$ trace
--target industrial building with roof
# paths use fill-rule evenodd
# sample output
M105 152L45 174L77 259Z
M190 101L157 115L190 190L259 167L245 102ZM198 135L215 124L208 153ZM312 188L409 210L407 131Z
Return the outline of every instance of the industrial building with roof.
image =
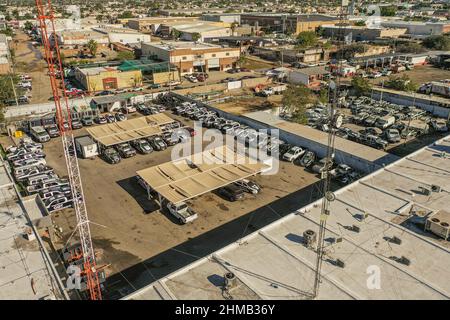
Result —
M119 67L113 66L101 66L97 67L85 68L79 67L75 68L74 75L76 79L83 87L83 88L89 92L96 92L105 90L109 90L131 88L142 86L142 75L141 70L137 69L137 70L134 69L122 71Z
M341 26L325 24L321 26L324 36L336 40L345 40L349 42L354 41L371 41L379 39L393 38L397 38L402 36L407 32L407 28L369 28L365 26Z
M381 22L381 26L385 28L407 28L407 34L416 37L421 37L433 35L439 35L444 34L450 32L450 23L446 22L431 22L409 21L387 20Z
M217 37L231 36L231 29L229 23L218 22L200 21L192 21L194 22L182 23L166 23L161 25L158 30L158 34L164 37L168 37L172 35L173 31L175 30L180 33L179 39L186 41L199 41L203 42L205 39Z
M178 68L181 75L196 72L206 72L210 70L216 70L225 71L232 68L240 56L240 48L232 48L206 43L179 41L167 41L158 43L154 42L142 44L142 52L144 56L154 56L161 60L169 62Z
M127 28L122 28L106 26L99 26L92 29L108 36L110 43L133 44L135 43L148 42L152 41L150 35L141 33L135 30Z
M127 26L132 29L142 32L150 32L156 34L159 30L160 26L164 24L177 23L190 23L196 21L198 21L198 17L146 17L142 18L136 18L128 19Z
M246 300L263 299L293 299L297 300L312 299L404 299L422 300L435 299L446 300L450 298L450 248L449 239L450 213L447 208L450 201L450 140L448 136L335 192L330 205L330 214L327 219L320 289L314 298L314 288L317 244L312 236L318 231L322 199L312 203L204 257L197 257L196 261L158 280L148 276L149 286L139 286L132 278L129 284L131 293L123 299L130 300L167 300L242 299ZM146 273L153 272L150 265ZM272 207L275 215L278 208Z
M320 26L324 24L335 24L340 22L339 17L319 14L306 14L298 15L283 13L248 13L241 15L241 24L247 24L253 26L257 26L269 31L284 32L296 34L306 31L315 31Z

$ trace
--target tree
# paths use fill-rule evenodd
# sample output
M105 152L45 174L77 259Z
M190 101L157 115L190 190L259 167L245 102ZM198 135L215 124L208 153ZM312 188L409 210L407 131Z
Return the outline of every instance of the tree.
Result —
M95 56L97 52L98 47L98 43L95 40L91 39L87 44L87 48L88 48L92 56Z
M356 95L359 96L367 94L371 91L372 88L370 82L366 79L360 76L356 76L352 79L351 83Z
M1 30L0 29L0 34L4 34L10 37L13 37L14 33L13 29L11 27L7 26L5 29Z
M390 76L389 79L385 82L385 86L397 90L409 92L413 92L417 91L418 87L417 83L412 82L410 78L405 74L404 73L402 77L400 77Z
M24 30L29 31L31 31L32 30L34 26L32 25L34 24L29 21L26 21L24 25Z
M287 109L290 114L292 114L292 119L296 122L302 124L307 124L307 117L305 113L308 106L316 100L311 91L311 90L304 85L301 84L299 85L290 84L287 89L283 93L282 102L283 106Z
M129 51L120 51L122 52L118 52L116 59L117 60L121 61L128 60L134 60L135 58L135 56L133 52Z
M125 11L119 15L118 18L121 19L126 19L133 18L133 15L131 11Z
M344 47L337 52L336 55L339 59L344 59L348 60L354 58L354 56L358 53L364 53L366 49L366 45L364 44L354 43L356 44L351 44Z
M171 33L172 38L175 39L179 39L181 37L182 33L182 32L174 28L172 28Z
M380 12L381 16L395 16L396 14L397 8L394 6L382 6Z
M440 50L441 50L445 51L450 50L450 36L446 35L433 35L435 36L430 36L424 39L422 45L429 49Z
M353 24L356 26L360 26L364 27L366 26L366 22L364 20L360 20L358 21L357 21Z
M13 84L15 87L19 81L19 77L11 75L1 75L0 78L0 122L4 119L2 110L5 105L5 102L11 100L15 99L14 90ZM23 94L23 90L18 88L16 90L16 95L19 96Z
M302 48L306 48L314 46L318 43L318 38L315 32L311 31L303 31L305 32L300 32L297 37L297 43L298 47Z
M326 88L321 88L319 92L318 100L323 104L325 104L329 102L329 98L328 91Z
M400 53L413 53L417 54L418 53L422 53L426 51L426 50L421 44L413 42L409 42L405 43L402 43L397 45L396 47L396 51Z
M248 60L247 56L243 54L241 54L235 63L241 67L245 64Z
M201 38L201 37L200 33L193 33L192 36L192 41L196 42L197 41Z

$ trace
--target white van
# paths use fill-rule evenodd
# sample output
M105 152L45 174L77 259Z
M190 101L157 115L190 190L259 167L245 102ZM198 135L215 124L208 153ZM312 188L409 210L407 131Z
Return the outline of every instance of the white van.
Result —
M385 129L391 126L395 123L395 117L393 116L383 116L385 117L381 117L376 120L375 126L381 129Z

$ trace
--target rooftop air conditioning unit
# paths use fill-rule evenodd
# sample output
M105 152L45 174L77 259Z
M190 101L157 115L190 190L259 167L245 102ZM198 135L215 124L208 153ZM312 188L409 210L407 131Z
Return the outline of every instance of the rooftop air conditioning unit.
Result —
M450 212L444 210L440 210L435 213L430 215L427 219L425 225L425 231L429 231L442 238L446 241L449 237L450 233Z
M312 248L316 242L316 237L317 239L316 232L312 230L309 230L309 229L304 232L303 233L304 243L307 248Z

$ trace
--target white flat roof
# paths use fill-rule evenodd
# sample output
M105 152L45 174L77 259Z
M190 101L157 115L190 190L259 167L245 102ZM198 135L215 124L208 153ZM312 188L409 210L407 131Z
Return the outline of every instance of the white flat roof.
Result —
M450 243L425 231L412 220L410 208L425 208L429 211L447 209L450 202L450 135L443 139L371 174L356 182L335 192L336 200L331 203L326 229L326 250L322 267L322 283L317 299L450 299ZM223 299L222 292L223 275L230 270L238 279L236 286L228 292L234 299L310 299L313 288L316 253L311 249L306 248L303 242L303 232L309 229L318 232L321 206L321 199L235 242L135 292L123 299ZM420 186L429 186L438 184L443 189L426 196L418 192ZM370 276L375 271L379 276L379 285L374 289ZM397 262L402 257L410 259L410 266ZM333 263L339 258L346 264L343 268ZM401 244L396 244L388 241L394 237L401 239ZM353 225L360 228L359 232L350 230ZM342 242L331 241L342 237ZM442 152L446 152L448 156L442 158ZM361 219L363 214L367 214L366 219Z
M199 42L183 41L166 41L158 43L154 42L144 44L152 46L165 50L170 51L180 49L202 50L215 48L219 49L223 48L221 46L208 43ZM232 48L226 48L232 50L234 49Z
M27 300L50 299L57 299L62 298L55 289L57 288L55 274L49 270L49 263L44 252L45 249L41 247L37 239L30 241L26 240L23 236L29 226L28 221L30 218L27 213L20 204L20 200L13 183L2 160L0 160L0 276L0 300Z

